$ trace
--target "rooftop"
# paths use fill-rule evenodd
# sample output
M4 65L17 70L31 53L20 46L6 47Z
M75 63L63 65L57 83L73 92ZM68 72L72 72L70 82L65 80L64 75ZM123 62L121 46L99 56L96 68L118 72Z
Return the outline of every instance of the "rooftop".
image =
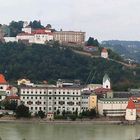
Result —
M100 98L100 101L128 101L128 98Z
M7 80L6 82L5 78L3 74L0 74L0 84L7 84Z
M127 109L135 109L136 108L134 103L132 99L131 98L128 102Z

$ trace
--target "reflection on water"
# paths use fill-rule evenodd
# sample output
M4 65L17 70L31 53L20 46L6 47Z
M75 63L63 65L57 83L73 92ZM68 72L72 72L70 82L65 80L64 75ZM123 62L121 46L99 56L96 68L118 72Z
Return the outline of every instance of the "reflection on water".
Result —
M131 126L115 125L96 125L90 124L92 125L86 124L77 124L79 125L73 124L8 124L0 123L0 136L2 139L3 140L133 140L140 135L140 126L138 125Z

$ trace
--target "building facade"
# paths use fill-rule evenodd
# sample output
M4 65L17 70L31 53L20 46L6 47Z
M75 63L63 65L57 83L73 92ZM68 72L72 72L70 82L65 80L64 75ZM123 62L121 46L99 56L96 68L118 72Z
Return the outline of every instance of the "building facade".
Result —
M104 116L125 116L127 104L128 104L128 98L102 98L98 100L98 109L99 115Z
M101 53L101 57L107 59L108 57L108 52L106 48L103 48Z
M76 31L58 31L53 33L54 39L55 41L59 41L59 43L64 44L80 44L78 45L84 44L85 40L85 32L78 31L80 32Z
M58 109L61 114L64 110L67 111L73 112L77 111L79 114L81 110L81 88L79 87L69 87L65 88L61 87L21 87L20 90L21 100L25 105L29 107L30 112L31 112L34 114L38 112L40 110L44 111L46 114L49 113L54 113L58 111Z

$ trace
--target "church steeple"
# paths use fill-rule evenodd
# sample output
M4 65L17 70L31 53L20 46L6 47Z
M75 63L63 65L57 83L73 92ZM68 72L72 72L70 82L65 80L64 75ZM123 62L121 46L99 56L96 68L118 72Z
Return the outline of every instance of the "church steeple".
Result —
M105 74L103 78L103 88L111 89L111 84L109 76L106 74Z

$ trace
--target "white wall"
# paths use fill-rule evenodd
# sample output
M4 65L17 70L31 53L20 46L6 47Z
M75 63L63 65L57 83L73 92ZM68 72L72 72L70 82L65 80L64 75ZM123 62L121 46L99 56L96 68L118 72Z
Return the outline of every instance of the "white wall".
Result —
M126 109L126 114L125 119L129 121L135 121L136 119L136 109Z
M108 52L101 52L101 57L104 58L108 58Z
M9 42L16 42L17 41L16 37L4 37L4 39L6 43Z
M111 89L111 84L109 80L108 79L104 82L103 83L103 88L106 88Z

